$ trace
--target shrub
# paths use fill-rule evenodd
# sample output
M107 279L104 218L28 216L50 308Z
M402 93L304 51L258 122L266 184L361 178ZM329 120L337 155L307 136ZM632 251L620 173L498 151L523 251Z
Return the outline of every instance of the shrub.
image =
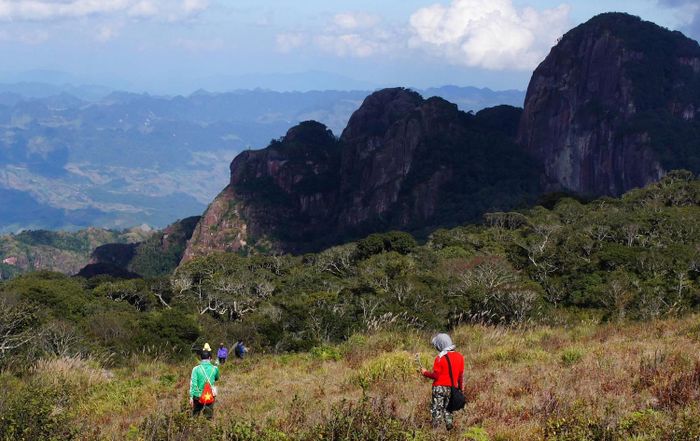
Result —
M141 349L147 346L155 346L171 352L187 353L192 344L196 341L200 334L199 328L191 316L175 309L170 309L151 313L143 317L140 324L141 334L136 340L137 346L133 349Z
M365 390L380 382L395 382L400 383L416 373L416 367L410 355L406 352L394 352L381 355L364 363L359 370L354 381Z
M667 421L667 417L661 413L651 409L633 412L620 420L617 430L617 435L626 439L650 439L648 440L662 439L665 432Z
M672 409L676 407L683 407L691 403L696 403L700 398L700 362L696 362L696 364L690 369L676 373L672 372L666 372L657 378L652 388L652 392L656 398L660 408L668 409Z
M307 439L318 439L338 441L354 441L377 440L393 441L424 440L431 439L426 434L414 429L410 429L411 425L399 418L394 405L383 400L373 400L365 398L356 404L345 402L333 409L329 418L315 428Z
M562 352L561 357L561 361L564 366L571 366L578 363L582 359L584 354L583 351L577 348L568 348Z
M211 421L204 418L193 418L187 410L183 409L177 412L169 414L154 413L150 415L134 430L133 437L140 440L149 441L202 441L214 439L233 441L284 441L289 439L285 434L271 427L263 428L253 423L242 421L226 421L220 422L215 419Z
M318 359L322 361L338 361L342 359L342 355L340 351L337 347L326 345L318 346L311 349L310 354L313 358Z
M547 421L544 432L544 436L545 440L568 441L578 441L613 440L613 430L608 427L604 422L596 418L589 416L584 413L575 413L567 418L563 418L551 419Z
M408 233L396 231L385 233L378 233L372 234L366 238L357 242L357 254L360 259L364 259L373 255L393 251L402 254L409 254L417 245L415 239Z
M700 408L697 403L686 409L675 418L671 427L667 432L667 438L672 441L693 440L700 439Z
M75 438L79 428L68 418L66 410L60 407L58 403L66 401L58 389L48 387L36 382L22 382L9 387L2 385L4 395L0 403L0 436L7 441L25 440L29 441L38 440L67 440Z
M490 439L487 431L480 427L469 427L464 434L464 439L470 441L489 441Z

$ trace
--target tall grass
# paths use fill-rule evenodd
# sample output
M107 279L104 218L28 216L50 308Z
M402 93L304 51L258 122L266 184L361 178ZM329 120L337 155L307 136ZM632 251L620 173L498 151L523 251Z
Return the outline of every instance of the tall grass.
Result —
M385 332L354 336L339 346L321 346L306 353L256 356L221 366L220 393L213 422L189 417L187 399L190 371L196 362L169 362L163 354L139 353L128 366L105 368L102 362L75 357L39 360L23 373L0 373L0 385L10 398L0 401L0 426L3 439L96 439L171 440L226 439L235 440L402 439L541 440L683 440L700 438L700 340L698 334L700 315L645 323L597 325L587 322L567 327L531 326L516 329L478 325L460 327L451 334L466 360L465 390L469 401L465 411L456 414L456 429L450 433L429 427L430 382L417 374L414 353L429 367L435 354L428 344L430 335L414 332ZM32 399L23 401L23 391L30 391Z

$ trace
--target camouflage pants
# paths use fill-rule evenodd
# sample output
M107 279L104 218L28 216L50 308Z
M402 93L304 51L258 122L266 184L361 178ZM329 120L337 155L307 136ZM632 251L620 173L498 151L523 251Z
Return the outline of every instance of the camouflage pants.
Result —
M432 424L434 428L438 428L444 420L445 425L448 430L452 429L453 425L453 414L446 409L448 404L452 388L444 386L434 386L432 390L431 410Z

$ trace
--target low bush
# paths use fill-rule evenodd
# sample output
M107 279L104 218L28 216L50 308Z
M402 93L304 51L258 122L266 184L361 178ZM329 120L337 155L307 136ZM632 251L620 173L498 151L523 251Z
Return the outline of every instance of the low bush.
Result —
M560 357L561 361L564 366L571 366L578 363L584 357L584 353L581 349L577 348L568 348L563 351Z
M62 404L69 404L70 398L66 396L67 391L62 391L58 389L45 386L37 382L31 381L12 385L2 384L3 398L0 402L0 436L3 441L66 440L75 439L80 431L80 426L69 417L67 410Z
M374 385L378 383L392 383L404 381L411 376L415 376L417 367L410 354L406 352L393 352L380 355L364 363L359 370L353 381L364 390L370 389Z
M338 361L342 359L342 355L340 350L337 347L328 345L321 345L323 346L318 346L311 349L310 354L313 358L323 361Z
M333 409L329 418L312 430L311 436L305 437L307 439L319 439L331 441L357 441L374 440L395 441L426 440L431 439L430 434L416 428L412 429L410 424L399 417L393 405L383 400L375 400L366 398L357 403L351 403L345 402Z

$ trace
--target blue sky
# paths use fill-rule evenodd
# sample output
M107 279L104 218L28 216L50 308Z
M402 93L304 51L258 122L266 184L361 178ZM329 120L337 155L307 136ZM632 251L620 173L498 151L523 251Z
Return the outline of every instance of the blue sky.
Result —
M201 87L218 90L258 86L281 89L298 87L286 75L313 72L296 77L306 87L372 87L395 85L425 87L452 84L496 88L525 88L531 72L562 33L594 15L611 10L627 12L700 38L700 2L696 0L567 0L256 0L0 0L0 55L5 62L0 74L0 81L35 79L103 84L114 87L162 93L187 93ZM59 71L71 74L66 77L38 71Z

